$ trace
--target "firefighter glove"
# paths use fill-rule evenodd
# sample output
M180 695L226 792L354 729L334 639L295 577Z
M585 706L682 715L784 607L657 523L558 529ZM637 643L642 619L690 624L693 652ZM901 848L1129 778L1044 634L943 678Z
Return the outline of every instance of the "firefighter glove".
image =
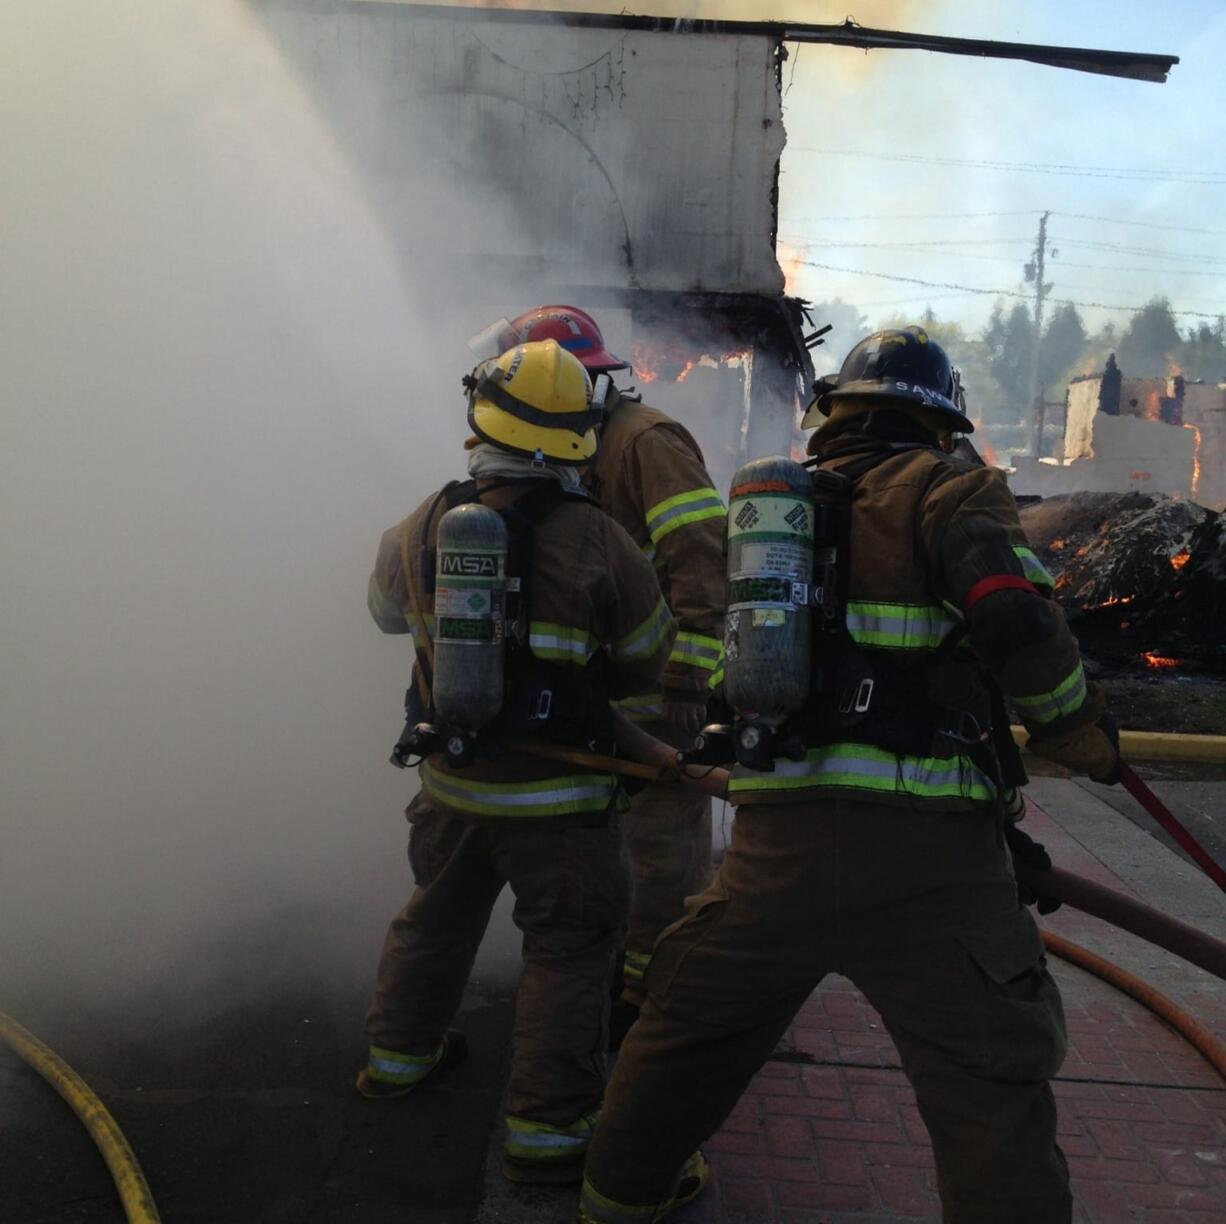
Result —
M1119 782L1119 764L1118 733L1108 716L1104 715L1097 723L1085 724L1063 734L1047 738L1030 737L1027 746L1030 751L1075 773L1089 776L1093 780L1110 783Z
M1005 839L1016 865L1020 864L1032 873L1048 872L1053 864L1043 845L1035 841L1011 822L1005 825ZM1040 914L1049 914L1060 908L1062 903L1059 899L1039 892L1030 884L1019 877L1017 884L1019 901L1024 905L1036 905Z

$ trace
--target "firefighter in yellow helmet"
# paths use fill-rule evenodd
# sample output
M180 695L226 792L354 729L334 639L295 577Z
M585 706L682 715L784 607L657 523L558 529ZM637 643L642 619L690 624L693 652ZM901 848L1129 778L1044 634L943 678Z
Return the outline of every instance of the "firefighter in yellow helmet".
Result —
M520 341L552 337L577 356L591 376L603 387L600 449L582 476L584 484L600 506L626 530L654 565L663 593L678 623L678 634L658 688L620 703L620 710L653 734L679 747L688 747L706 720L707 694L717 675L722 647L724 593L722 556L725 510L695 439L677 421L598 377L627 368L629 364L608 350L595 319L575 306L549 305L532 310L503 325L497 342L504 347ZM701 891L711 878L711 814L709 797L654 783L635 795L625 822L634 885L622 967L622 994L613 1012L614 1047L637 1013L643 998L643 981L657 936L684 913L684 899Z
M947 454L952 434L971 431L947 357L920 327L878 332L851 350L836 383L821 386L809 448L830 498L821 517L842 524L836 573L838 624L802 705L774 730L748 720L740 726L787 749L734 768L730 789L737 810L730 846L716 878L686 918L660 938L647 980L648 999L621 1052L587 1161L580 1224L633 1224L662 1219L701 1191L707 1172L698 1145L716 1131L814 988L829 971L849 976L884 1018L932 1139L944 1219L954 1224L1068 1224L1071 1213L1067 1163L1056 1141L1056 1109L1049 1083L1064 1058L1066 1038L1060 998L1010 866L1009 788L1020 783L1003 706L1005 696L1026 723L1034 750L1101 781L1117 780L1118 741L1051 590L1051 579L1028 546L1002 473ZM758 485L731 499L745 511ZM1043 852L1026 838L1015 853ZM812 602L827 610L825 588Z
M409 857L417 887L388 929L366 1025L371 1050L357 1090L377 1100L408 1095L465 1056L464 1035L449 1029L494 904L506 884L515 892L514 921L524 936L507 1104L504 1174L516 1182L577 1182L602 1095L609 980L628 901L628 880L621 845L619 783L609 772L499 749L510 736L610 751L609 700L652 687L668 659L675 631L652 567L631 539L582 492L576 472L598 449L589 380L580 363L551 340L515 346L465 379L469 400L468 481L446 485L382 538L369 588L369 610L382 631L413 634L415 659L405 733L393 756L402 766L420 757L421 790L408 807ZM453 660L467 651L475 669L501 657L501 672L482 685ZM463 550L456 542L475 522L496 544ZM465 702L486 700L492 690L504 692L497 709L474 713Z

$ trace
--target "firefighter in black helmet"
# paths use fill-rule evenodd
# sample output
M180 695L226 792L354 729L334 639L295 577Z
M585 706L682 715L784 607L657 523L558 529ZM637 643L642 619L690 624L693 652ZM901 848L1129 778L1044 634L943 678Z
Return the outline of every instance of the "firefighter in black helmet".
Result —
M1068 1224L1071 1212L1067 1164L1056 1142L1056 1109L1049 1083L1064 1057L1066 1037L1058 989L1047 971L1037 927L1020 899L1003 833L1016 761L1006 753L1002 690L1030 732L1030 748L1080 773L1110 782L1119 763L1099 691L1087 679L1046 571L1029 548L1002 473L948 453L953 435L971 429L948 358L921 327L879 332L852 348L837 378L821 384L805 423L819 425L808 446L840 524L835 627L809 673L809 693L777 729L778 751L759 768L737 764L728 791L739 811L718 877L656 945L641 1016L623 1046L588 1155L579 1219L584 1224L624 1224L661 1219L701 1190L707 1171L696 1145L715 1132L822 977L835 971L850 977L884 1018L932 1139L944 1219L953 1224ZM845 703L828 673L847 667L864 703Z

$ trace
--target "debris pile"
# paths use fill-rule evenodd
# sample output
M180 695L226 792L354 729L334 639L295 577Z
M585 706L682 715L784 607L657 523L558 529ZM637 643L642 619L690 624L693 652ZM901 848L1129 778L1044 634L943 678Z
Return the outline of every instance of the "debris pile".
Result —
M1108 671L1143 670L1226 675L1226 517L1178 497L1130 493L1077 493L1050 498L1019 512L1032 546L1056 578L1055 592L1087 654Z

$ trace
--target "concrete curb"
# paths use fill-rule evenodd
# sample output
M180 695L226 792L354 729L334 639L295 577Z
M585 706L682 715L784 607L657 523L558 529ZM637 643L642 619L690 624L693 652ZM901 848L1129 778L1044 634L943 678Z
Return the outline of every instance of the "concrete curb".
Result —
M1182 760L1226 764L1226 735L1200 735L1120 730L1120 753L1125 759L1152 760ZM1025 748L1029 733L1022 727L1014 725L1011 729L1014 740L1020 747Z

